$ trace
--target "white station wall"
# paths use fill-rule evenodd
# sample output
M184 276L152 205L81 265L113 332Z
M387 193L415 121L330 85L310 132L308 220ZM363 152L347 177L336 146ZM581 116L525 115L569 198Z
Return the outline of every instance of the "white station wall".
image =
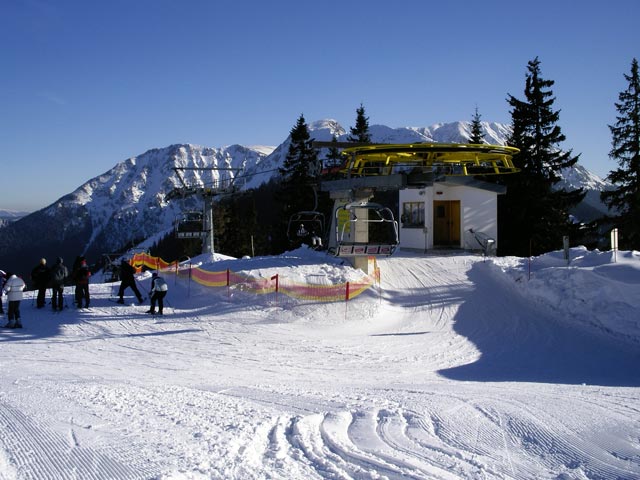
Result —
M434 186L421 189L404 189L399 192L399 206L398 219L401 218L403 203L408 202L425 202L425 226L421 228L404 228L400 221L400 247L405 248L426 250L433 248L433 201L460 201L460 216L461 248L473 250L479 250L480 246L469 232L470 229L484 234L496 240L497 247L497 194L491 191L465 186L440 184L436 183Z

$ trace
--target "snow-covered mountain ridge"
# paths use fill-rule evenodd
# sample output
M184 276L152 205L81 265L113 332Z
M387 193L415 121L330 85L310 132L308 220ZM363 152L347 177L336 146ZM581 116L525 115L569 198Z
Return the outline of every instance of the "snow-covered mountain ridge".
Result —
M216 148L186 144L153 149L118 163L111 169L93 178L47 207L3 228L3 234L0 238L0 261L9 268L21 257L35 261L42 256L71 258L82 254L97 260L100 254L118 250L170 229L177 215L186 210L200 210L199 200L194 197L167 199L169 193L182 185L178 171L189 185L207 186L233 178L237 186L243 189L255 188L275 176L286 156L290 143L289 137L277 147L261 146L249 147L234 145ZM421 142L466 143L470 135L470 122L437 123L429 127L410 127L392 128L382 125L370 125L371 139L377 143L412 143ZM309 123L311 137L319 141L330 141L334 135L341 141L347 141L348 133L336 120L327 119ZM565 174L565 181L575 187L584 186L598 191L607 185L600 179L580 166ZM511 127L499 123L481 122L487 143L505 144Z
M23 217L28 215L30 212L15 211L11 210L0 210L0 228L4 227L10 223L18 220Z

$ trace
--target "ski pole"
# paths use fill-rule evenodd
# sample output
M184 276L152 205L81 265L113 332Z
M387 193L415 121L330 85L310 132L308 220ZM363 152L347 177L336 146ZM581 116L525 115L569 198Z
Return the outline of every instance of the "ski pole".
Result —
M166 297L164 299L164 304L165 302L167 306L172 309L172 313L175 313L175 310L171 303L168 301Z

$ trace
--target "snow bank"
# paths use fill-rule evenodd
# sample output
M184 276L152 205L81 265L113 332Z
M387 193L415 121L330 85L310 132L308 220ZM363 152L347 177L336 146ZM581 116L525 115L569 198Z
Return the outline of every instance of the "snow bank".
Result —
M506 275L514 285L516 291L534 301L543 308L550 309L562 315L567 320L588 328L593 328L636 343L640 343L640 314L630 315L630 312L640 312L640 252L636 251L610 252L590 251L583 247L570 248L569 262L564 258L564 251L556 251L530 259L513 257L492 258L493 263L501 273Z

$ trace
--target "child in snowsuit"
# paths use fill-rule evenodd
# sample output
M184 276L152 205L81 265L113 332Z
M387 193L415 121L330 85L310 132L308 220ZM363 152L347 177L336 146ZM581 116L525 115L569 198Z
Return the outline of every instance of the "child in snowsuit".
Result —
M155 313L156 300L158 304L158 314L163 316L163 301L166 295L168 290L168 286L166 282L163 278L158 276L158 274L154 272L152 275L152 280L150 294L151 292L151 308L146 313L156 314Z
M5 326L5 328L22 328L20 313L20 303L23 297L23 291L26 285L22 279L14 274L9 276L4 286L4 290L7 294L8 300L8 322Z

